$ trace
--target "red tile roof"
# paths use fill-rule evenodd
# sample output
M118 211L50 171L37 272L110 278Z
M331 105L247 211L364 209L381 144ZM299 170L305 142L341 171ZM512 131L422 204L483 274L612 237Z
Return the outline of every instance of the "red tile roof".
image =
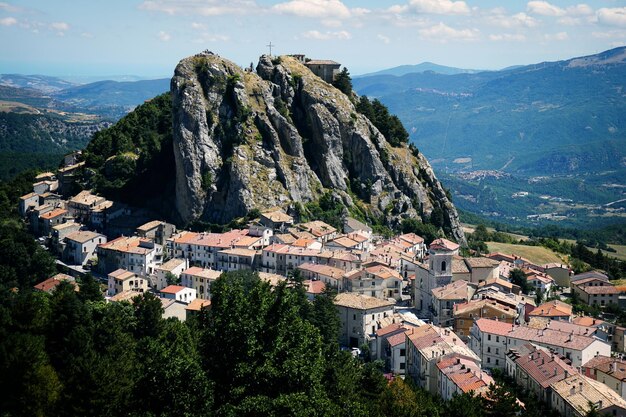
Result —
M493 334L497 335L506 336L511 332L513 328L513 324L511 324L495 320L481 318L476 321L475 324L479 329L483 333Z
M175 285L169 285L161 290L160 292L165 293L171 294L175 294L187 288L187 287Z

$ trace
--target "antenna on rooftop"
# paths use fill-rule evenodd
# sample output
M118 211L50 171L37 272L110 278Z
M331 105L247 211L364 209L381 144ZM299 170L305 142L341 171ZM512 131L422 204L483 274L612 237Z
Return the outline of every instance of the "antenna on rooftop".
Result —
M266 45L269 49L269 55L271 58L272 54L272 48L276 46L277 45L273 45L271 41L270 42L268 45Z

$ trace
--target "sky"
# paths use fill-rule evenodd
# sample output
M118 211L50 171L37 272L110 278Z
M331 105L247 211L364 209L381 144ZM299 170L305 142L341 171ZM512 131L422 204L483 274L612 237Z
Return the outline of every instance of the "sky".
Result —
M268 43L273 43L273 55L301 53L315 59L331 59L341 63L355 75L406 64L416 64L427 61L466 69L499 69L509 66L552 61L593 54L626 44L626 0L557 1L433 0L88 0L23 0L0 2L0 73L40 74L62 76L94 76L131 74L146 77L169 77L180 59L208 49L244 67L257 62L260 55L269 52Z

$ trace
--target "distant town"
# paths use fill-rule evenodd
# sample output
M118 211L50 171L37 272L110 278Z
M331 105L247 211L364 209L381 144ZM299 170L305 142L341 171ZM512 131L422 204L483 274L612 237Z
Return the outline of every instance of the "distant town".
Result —
M211 309L211 286L225 271L252 270L272 285L285 281L303 285L310 300L330 290L337 294L334 301L341 323L340 344L357 356L364 355L384 361L388 376L411 379L415 384L446 400L463 393L485 394L493 382L492 372L499 370L564 416L585 416L590 406L604 414L626 416L626 363L623 359L625 328L613 324L607 317L575 316L570 299L593 307L626 306L626 286L614 286L603 272L595 271L574 275L569 265L562 263L536 264L515 254L491 253L477 257L442 237L428 243L414 232L385 238L374 233L370 226L346 215L341 231L319 220L300 223L280 208L265 210L244 228L215 233L180 230L173 224L149 217L149 213L105 198L85 189L76 193L75 180L82 167L80 151L66 156L63 169L38 175L32 192L20 197L19 212L41 244L56 256L61 273L43 279L34 289L50 293L63 281L71 282L79 290L76 278L88 273L99 279L108 302L131 302L139 294L150 292L160 296L164 318L174 317L182 321L204 309ZM525 290L511 278L516 275L522 277Z

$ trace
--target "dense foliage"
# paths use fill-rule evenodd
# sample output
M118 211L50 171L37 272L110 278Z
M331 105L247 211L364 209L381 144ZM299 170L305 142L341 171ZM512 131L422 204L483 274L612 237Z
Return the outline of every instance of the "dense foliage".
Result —
M370 101L367 96L361 96L356 105L356 109L362 114L367 117L382 134L393 147L398 147L408 142L409 135L399 118L389 112L388 108L377 99Z
M96 133L84 152L87 167L95 172L93 180L96 190L111 199L144 206L147 201L154 200L156 196L161 196L173 187L172 174L175 167L172 145L172 110L170 94L166 93L155 98L138 107L110 128Z
M332 84L335 87L351 98L352 96L352 81L348 69L344 67L336 76Z

